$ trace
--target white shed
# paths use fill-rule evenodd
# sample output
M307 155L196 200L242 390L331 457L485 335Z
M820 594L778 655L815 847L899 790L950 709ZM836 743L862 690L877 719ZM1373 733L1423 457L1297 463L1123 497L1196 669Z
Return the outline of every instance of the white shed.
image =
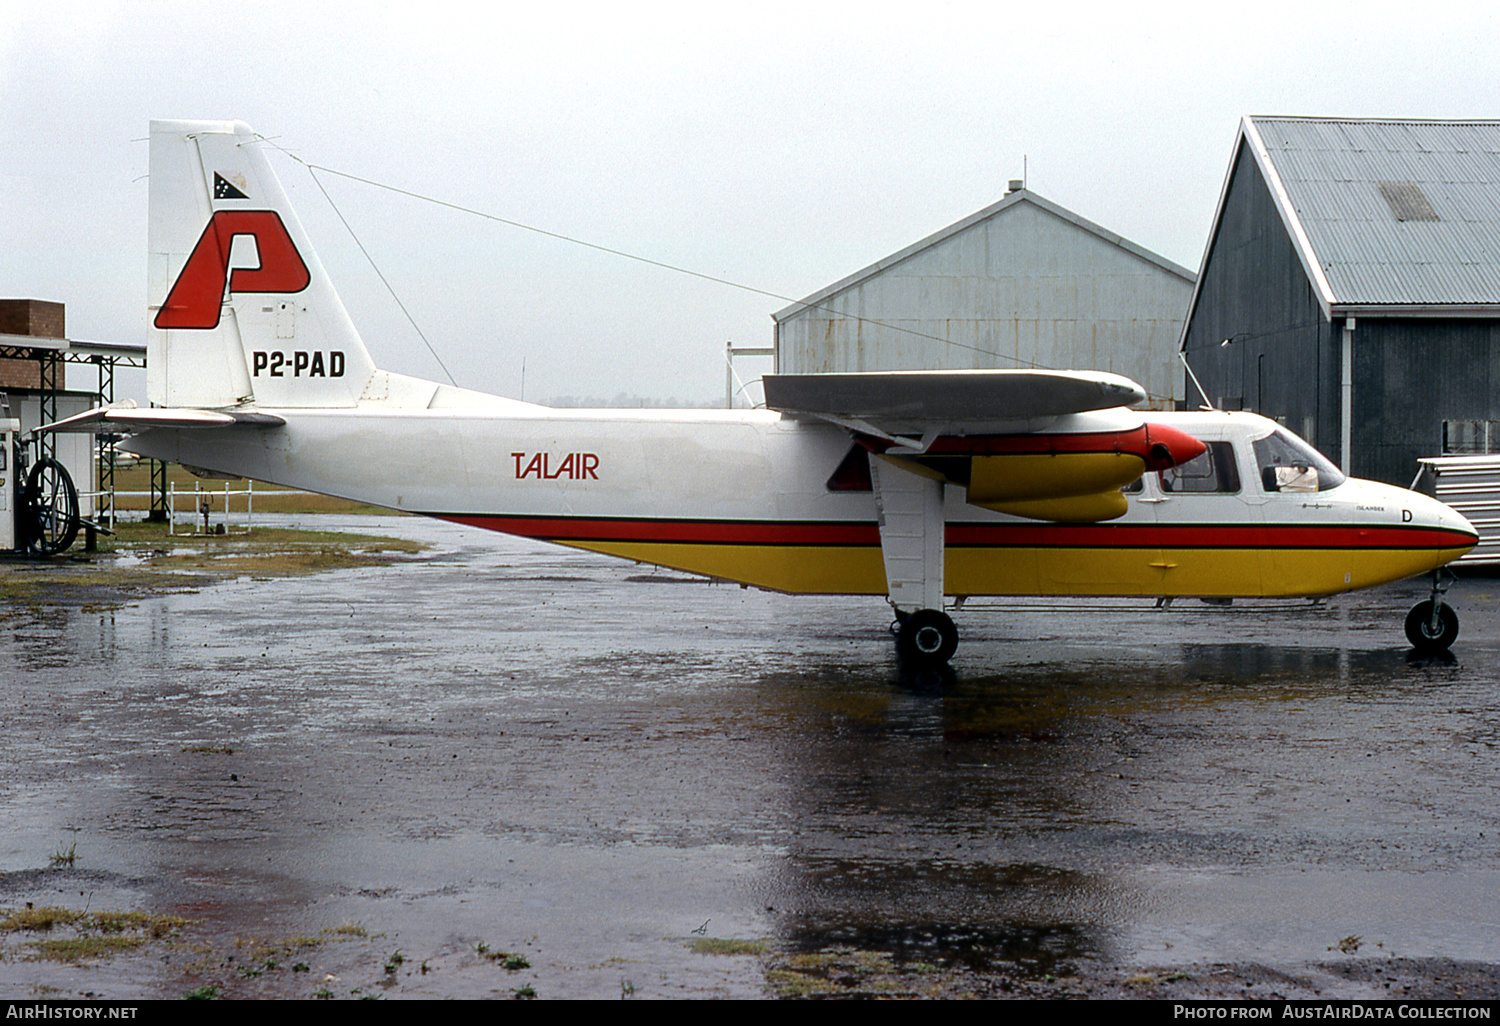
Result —
M1183 397L1183 375L1176 354L1183 321L1194 288L1193 273L1025 189L1016 188L998 202L774 314L777 371L784 373L850 372L879 370L1031 367L1104 370L1128 376L1147 388L1152 408L1169 408Z

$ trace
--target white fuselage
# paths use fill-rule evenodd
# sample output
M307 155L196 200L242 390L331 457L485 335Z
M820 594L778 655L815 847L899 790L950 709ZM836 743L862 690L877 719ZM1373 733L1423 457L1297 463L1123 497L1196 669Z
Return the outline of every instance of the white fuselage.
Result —
M853 445L847 430L765 411L559 410L511 402L503 408L263 410L286 419L285 427L147 431L129 444L144 455L784 591L879 594L886 591L875 500L869 491L833 491L827 482ZM1415 492L1354 479L1320 492L1267 492L1255 471L1250 441L1275 425L1251 414L1150 414L1145 420L1171 424L1206 442L1227 442L1240 465L1236 490L1205 494L1165 491L1159 474L1145 474L1123 517L1104 523L1066 524L1012 517L970 505L960 485L946 487L946 588L948 594L1318 595L1359 588L1436 568L1472 546L1473 529L1451 509Z

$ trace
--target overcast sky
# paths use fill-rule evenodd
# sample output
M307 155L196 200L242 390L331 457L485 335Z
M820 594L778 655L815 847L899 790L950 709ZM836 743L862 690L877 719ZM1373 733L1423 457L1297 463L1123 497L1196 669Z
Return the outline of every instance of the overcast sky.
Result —
M1211 14L1209 5L927 4L656 5L287 3L0 3L0 296L65 301L71 338L144 342L147 127L150 118L240 119L308 161L796 299L998 200L1026 161L1033 191L1196 271L1242 114L1469 119L1500 118L1500 19L1485 4L1255 4ZM461 385L516 396L537 400L566 395L712 399L723 394L723 345L770 345L775 299L697 280L338 179L327 179L332 196ZM276 154L271 158L378 365L441 380L436 364L302 167Z

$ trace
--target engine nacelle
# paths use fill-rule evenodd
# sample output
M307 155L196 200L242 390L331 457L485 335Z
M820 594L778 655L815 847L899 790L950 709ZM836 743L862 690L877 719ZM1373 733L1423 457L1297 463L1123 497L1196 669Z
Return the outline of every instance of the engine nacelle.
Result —
M1141 424L1125 430L1067 433L948 437L938 439L925 454L911 456L883 454L884 458L919 473L965 487L969 503L1009 515L1059 522L1096 522L1124 516L1128 505L1121 490L1149 471L1160 471L1192 460L1207 450L1205 444L1180 430L1158 424Z

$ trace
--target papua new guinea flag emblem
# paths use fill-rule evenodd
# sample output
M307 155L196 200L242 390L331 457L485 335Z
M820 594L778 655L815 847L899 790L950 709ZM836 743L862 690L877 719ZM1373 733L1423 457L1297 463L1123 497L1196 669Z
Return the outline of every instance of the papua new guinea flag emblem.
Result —
M214 180L214 200L248 199L247 194L243 191L244 187L243 179L238 185L225 178L221 173L215 171Z

